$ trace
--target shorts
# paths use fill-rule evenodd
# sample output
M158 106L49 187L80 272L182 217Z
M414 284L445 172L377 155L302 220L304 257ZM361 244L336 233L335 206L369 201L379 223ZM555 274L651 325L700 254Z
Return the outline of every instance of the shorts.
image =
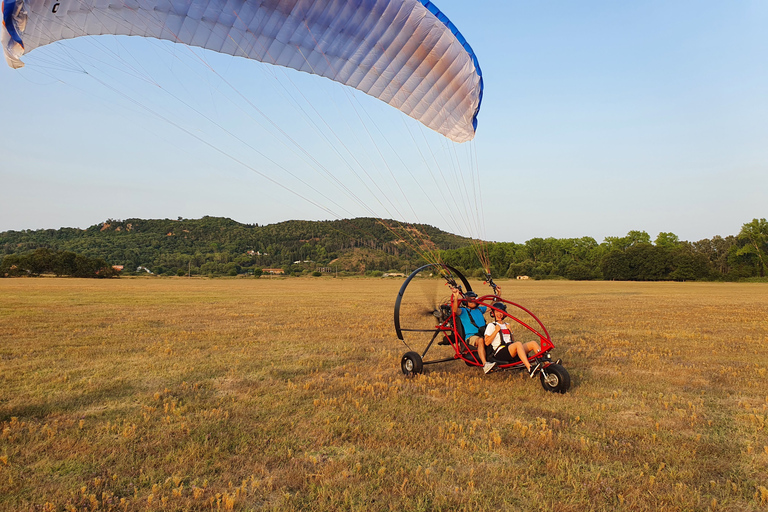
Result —
M521 361L515 352L514 356L509 350L509 346L504 346L495 353L493 357L498 360L508 362L516 362Z
M469 337L467 341L468 341L470 345L475 346L477 346L478 340L483 340L484 342L484 337L478 335L474 335Z

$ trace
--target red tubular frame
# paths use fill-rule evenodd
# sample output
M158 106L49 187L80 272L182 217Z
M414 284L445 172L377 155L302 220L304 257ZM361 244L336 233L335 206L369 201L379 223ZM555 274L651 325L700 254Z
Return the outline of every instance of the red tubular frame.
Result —
M504 312L507 318L510 318L540 338L540 351L528 359L531 360L537 359L553 349L554 345L546 328L536 315L523 306L494 295L485 295L474 300L477 304L485 306L492 311L500 311L489 304L500 302L513 306L525 312L537 322L541 332L508 312ZM450 317L436 327L437 330L453 333L453 340L451 344L455 351L454 359L460 359L469 365L478 366L483 365L472 353L471 346L459 335L456 325L460 320L456 314L452 313ZM522 360L521 361L496 365L501 369L514 368L518 366L524 366ZM466 358L465 354L470 355L472 359ZM450 321L452 327L448 326Z

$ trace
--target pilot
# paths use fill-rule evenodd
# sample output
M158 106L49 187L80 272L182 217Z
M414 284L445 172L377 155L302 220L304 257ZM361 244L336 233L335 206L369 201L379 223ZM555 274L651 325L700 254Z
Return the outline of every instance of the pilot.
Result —
M467 307L459 307L459 303L462 299L461 291L457 288L453 288L451 305L453 314L458 316L464 330L464 339L471 345L477 348L478 355L483 365L483 370L486 374L494 368L496 363L487 361L485 350L486 343L483 334L485 330L485 321L484 314L487 310L487 306L476 304L477 294L469 290L464 296L467 303Z

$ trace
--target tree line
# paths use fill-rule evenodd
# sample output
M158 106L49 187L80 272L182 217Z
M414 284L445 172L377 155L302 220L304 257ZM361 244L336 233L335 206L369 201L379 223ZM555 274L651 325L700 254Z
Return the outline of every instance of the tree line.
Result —
M682 241L673 233L661 232L653 241L646 231L630 231L625 237L607 237L602 244L590 237L564 239L546 238L534 238L522 244L510 243L489 244L487 248L493 276L511 277L526 276L537 279L565 278L575 280L623 280L646 281L671 280L737 280L749 278L765 278L768 272L768 222L764 219L755 219L743 226L737 236L715 237L694 242ZM471 246L455 250L443 251L444 262L479 277L483 276L475 251Z
M287 274L305 274L327 270L370 274L389 271L405 272L424 264L395 222L366 218L331 221L291 221L270 225L242 224L226 218L205 217L201 219L153 220L131 219L122 221L110 220L83 230L76 229L9 231L0 234L0 275L19 275L22 268L26 274L93 275L96 269L123 264L125 274L150 272L166 275L259 275L264 268L281 268ZM735 280L765 277L768 270L768 224L765 219L754 219L743 225L737 236L715 237L694 242L682 241L673 233L660 233L654 240L644 231L631 231L622 237L608 237L601 243L590 237L560 239L552 238L533 238L524 243L485 243L493 275L497 277L528 276L535 279L610 280ZM483 274L477 254L469 239L450 234L425 224L408 227L426 234L421 237L440 250L443 261L478 278ZM70 263L53 263L57 258Z
M65 251L56 251L45 248L39 248L29 254L14 254L4 257L0 262L0 276L5 277L36 276L43 274L53 274L57 276L65 276L85 278L104 278L117 277L120 273L101 258L92 258L71 252Z
M398 222L369 218L345 219L334 221L288 221L270 225L244 224L226 218L204 217L200 219L111 219L83 230L72 228L14 231L0 233L0 259L16 254L27 254L39 248L72 252L124 266L123 274L145 273L146 269L155 274L170 275L219 275L258 274L262 268L281 268L287 273L307 273L322 269L336 261L334 269L351 271L414 267L420 256L402 239L408 235ZM448 233L428 225L419 224L407 227L424 233L438 249L458 248L470 243L469 239Z

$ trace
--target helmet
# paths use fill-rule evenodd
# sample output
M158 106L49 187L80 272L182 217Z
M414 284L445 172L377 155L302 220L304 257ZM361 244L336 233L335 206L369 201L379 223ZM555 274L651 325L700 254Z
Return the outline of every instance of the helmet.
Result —
M492 305L492 307L495 309L501 310L505 312L507 311L507 305L501 302L497 302Z
M476 298L479 296L473 291L469 291L465 293L465 297L470 298Z

